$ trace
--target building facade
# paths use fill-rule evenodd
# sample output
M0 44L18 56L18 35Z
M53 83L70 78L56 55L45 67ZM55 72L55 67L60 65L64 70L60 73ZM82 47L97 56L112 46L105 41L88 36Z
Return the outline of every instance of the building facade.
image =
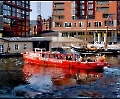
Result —
M33 11L30 8L30 1L0 1L0 8L1 6L0 13L0 32L2 33L3 37L7 37L11 36L15 37L16 36L24 37L25 36L29 33L30 29L30 11Z
M40 23L41 21L41 25L39 26L39 30L37 29L38 27L38 23L37 25L38 21L37 23L38 19L37 17L37 20L30 20L30 26L31 32L33 36L38 35L38 36L41 35L42 31L46 31L49 30L47 31L51 30L52 26L52 17L47 18L49 19L45 19L41 18Z
M76 37L84 40L86 39L90 42L111 42L117 42L117 33L119 29L118 26L120 18L120 13L119 15L120 9L120 2L118 1L53 1L53 8L52 16L53 14L52 30L58 31L61 32L61 36L64 37Z
M48 39L41 37L43 38L39 37L35 38L37 37L0 37L0 53L22 53L26 51L26 50L33 51L35 47L36 48L46 48L47 52L48 51L51 49L51 45L50 42L51 44L51 39L50 38L46 38Z

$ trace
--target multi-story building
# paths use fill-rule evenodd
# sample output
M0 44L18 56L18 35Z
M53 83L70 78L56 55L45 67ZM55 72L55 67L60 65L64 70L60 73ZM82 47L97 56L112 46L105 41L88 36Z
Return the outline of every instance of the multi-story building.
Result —
M53 1L53 13L52 11L53 19L53 25L52 30L55 30L60 32L62 37L75 37L85 40L83 39L87 39L90 42L97 41L99 42L104 41L113 42L117 42L117 34L118 26L117 28L118 22L119 19L120 21L120 2L118 1Z
M7 36L7 37L12 36L19 36L21 37L26 36L27 32L28 34L30 30L30 11L33 11L30 8L30 1L0 1L0 31L4 37Z
M42 31L51 30L52 26L52 17L47 18L49 19L43 19L42 17L41 24L41 30L39 31L38 32L36 27L37 25L37 20L30 20L30 21L31 27L30 25L31 32L34 36L34 34L40 35L39 34L41 35Z

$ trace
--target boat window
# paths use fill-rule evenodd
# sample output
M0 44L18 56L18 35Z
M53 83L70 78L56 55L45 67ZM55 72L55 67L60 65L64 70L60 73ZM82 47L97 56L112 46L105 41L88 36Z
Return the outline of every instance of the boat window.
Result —
M54 58L54 55L52 54L50 54L50 58Z
M45 59L46 58L49 58L49 55L48 54L44 54Z
M44 54L42 54L42 57L44 57Z
M71 55L67 55L66 58L66 60L72 60L72 56Z
M56 54L55 58L56 56L56 59L59 59L59 55Z

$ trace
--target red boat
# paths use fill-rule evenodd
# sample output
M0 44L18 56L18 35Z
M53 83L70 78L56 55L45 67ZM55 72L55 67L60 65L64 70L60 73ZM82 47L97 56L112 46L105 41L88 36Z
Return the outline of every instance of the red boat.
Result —
M103 67L108 67L108 63L104 61L93 61L89 62L85 61L75 61L75 58L73 54L61 54L60 52L56 52L44 51L40 50L42 51L34 51L23 53L23 57L24 59L27 63L36 64L44 65L49 66L63 67L66 68L64 67L75 68L85 69L96 70L103 69Z

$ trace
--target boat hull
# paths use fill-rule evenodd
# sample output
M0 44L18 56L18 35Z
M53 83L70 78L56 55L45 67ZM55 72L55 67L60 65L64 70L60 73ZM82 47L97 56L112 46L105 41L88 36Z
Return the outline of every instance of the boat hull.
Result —
M83 69L96 70L100 70L104 68L102 67L108 66L107 62L83 62L73 61L60 59L50 58L36 57L28 57L27 55L23 55L23 57L25 61L25 62L33 64L37 64L49 66L53 66L66 68L70 67L68 68L78 68Z

